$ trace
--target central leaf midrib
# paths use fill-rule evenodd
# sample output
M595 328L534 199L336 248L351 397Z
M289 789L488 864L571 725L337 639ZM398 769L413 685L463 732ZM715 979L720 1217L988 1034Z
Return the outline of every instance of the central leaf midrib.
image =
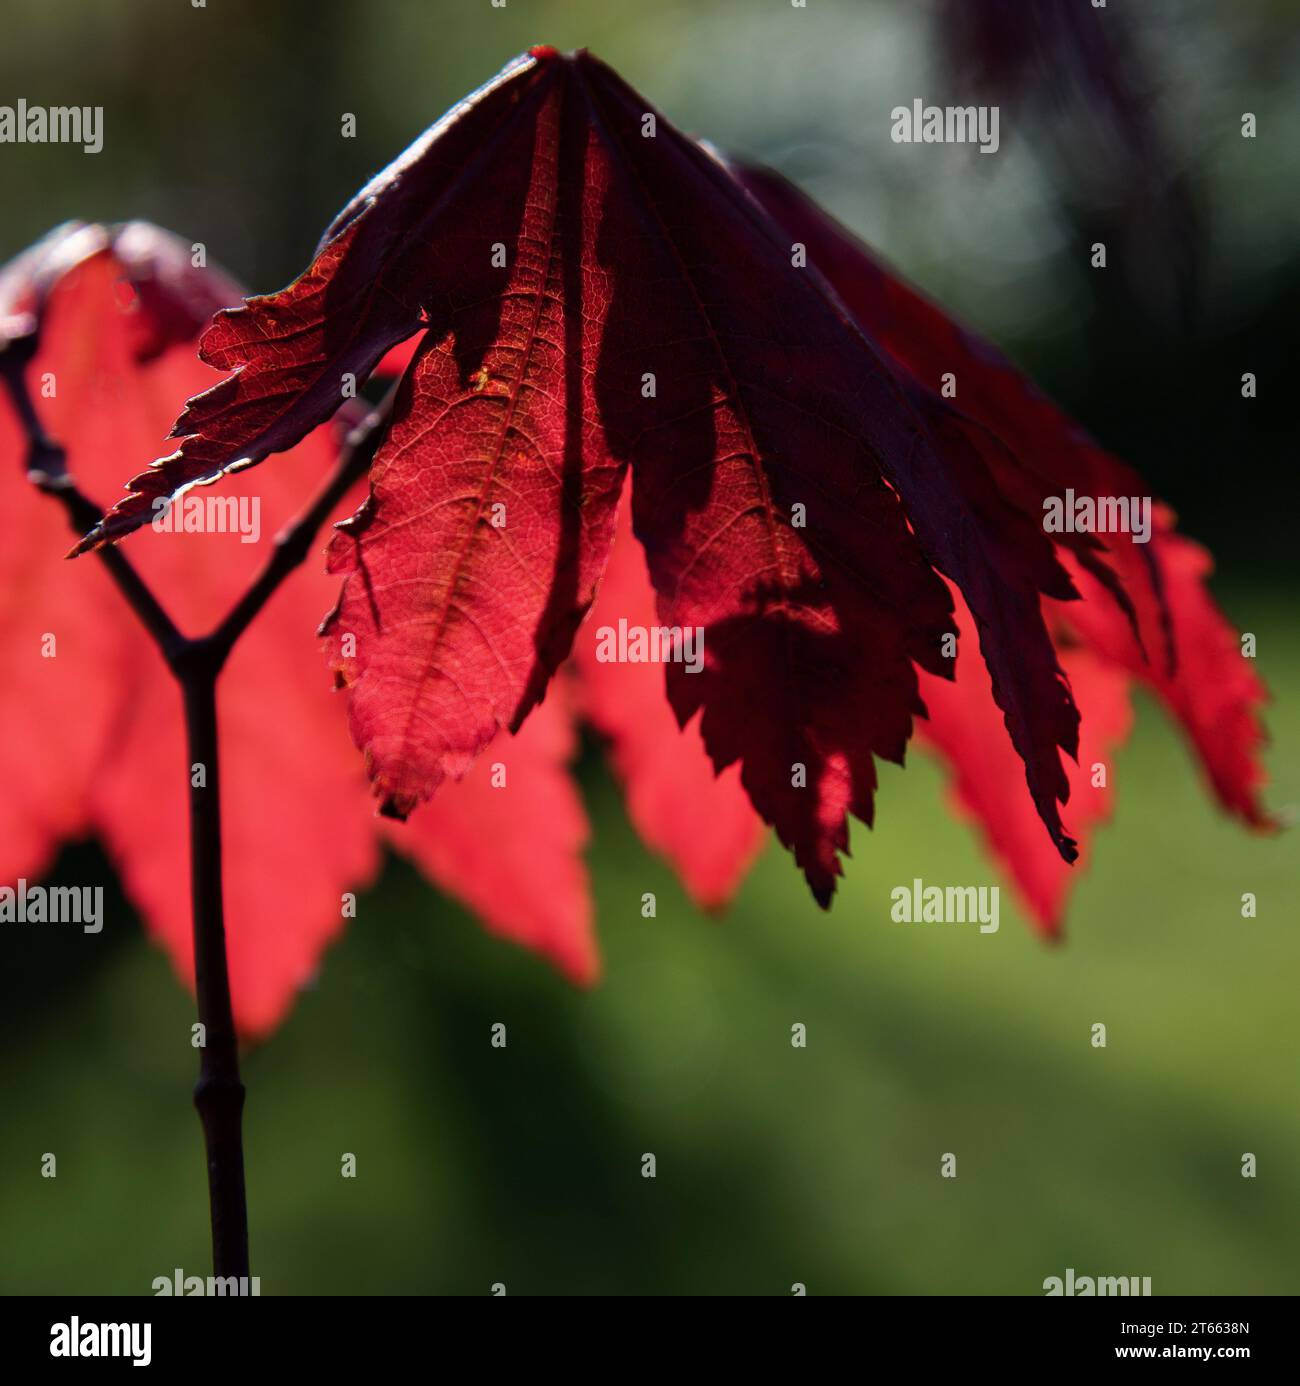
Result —
M496 447L483 479L476 508L446 583L446 589L427 657L409 701L407 721L399 742L404 749L411 744L411 734L422 693L431 677L438 672L437 659L456 594L466 573L468 558L478 535L485 505L498 473L539 337L539 328L555 258L559 195L555 177L548 184L551 194L548 210L547 255L534 296L533 318L528 331L526 347L520 354L520 363L508 400ZM560 123L557 115L553 142L560 138ZM530 181L530 191L537 181L535 175ZM555 164L557 172L559 161L556 156Z

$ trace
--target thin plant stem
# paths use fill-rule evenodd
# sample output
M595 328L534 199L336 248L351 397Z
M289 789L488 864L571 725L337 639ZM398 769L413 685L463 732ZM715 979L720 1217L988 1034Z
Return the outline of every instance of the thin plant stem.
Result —
M204 1038L200 1049L200 1075L192 1096L204 1131L207 1156L214 1272L218 1277L246 1277L249 1273L248 1227L242 1141L242 1114L246 1092L241 1080L229 982L223 900L221 811L216 686L221 654L205 641L190 641L172 668L181 682L189 756L190 862L196 1000Z
M94 550L129 608L152 638L180 687L187 735L192 913L197 1011L203 1031L199 1076L193 1096L203 1130L207 1160L214 1272L217 1277L249 1276L248 1226L242 1141L244 1094L230 989L224 915L219 743L216 694L218 677L232 648L287 576L305 560L322 526L370 464L386 430L395 394L394 386L377 408L351 430L333 471L307 508L276 539L272 554L249 588L208 636L184 636L124 553L113 544ZM35 350L34 338L0 349L0 381L10 396L27 435L27 475L35 486L62 504L73 529L81 536L98 524L103 512L79 490L67 467L63 448L45 433L26 383L25 368Z

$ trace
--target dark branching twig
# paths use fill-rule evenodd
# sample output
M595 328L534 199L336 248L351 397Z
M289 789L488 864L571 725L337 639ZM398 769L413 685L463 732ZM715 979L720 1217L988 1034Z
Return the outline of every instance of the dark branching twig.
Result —
M270 558L243 596L211 633L196 638L183 635L120 548L109 544L95 551L124 599L153 640L182 689L189 762L184 770L190 786L191 883L197 1008L204 1036L194 1100L204 1131L208 1167L214 1271L220 1277L249 1275L249 1256L241 1123L244 1095L231 1002L224 923L219 761L215 683L232 647L288 575L305 560L322 526L353 485L364 475L384 435L396 388L349 434L334 470L310 505L276 539ZM34 334L0 347L0 380L13 402L27 438L26 474L35 486L62 504L73 529L81 536L99 523L103 512L79 490L67 468L64 449L44 431L26 383L26 368L37 346Z
M25 369L34 351L35 337L16 341L0 351L0 380L12 400L27 439L26 470L30 482L63 505L73 529L80 535L99 521L100 510L78 490L66 467L65 450L44 432L26 384ZM98 554L126 601L169 661L185 639L140 577L131 562L119 549L106 547Z
M212 638L228 651L266 603L288 573L304 561L317 533L355 483L365 476L386 431L397 387L394 383L378 405L351 430L344 444L337 467L306 510L276 537L272 553L261 573L219 626Z

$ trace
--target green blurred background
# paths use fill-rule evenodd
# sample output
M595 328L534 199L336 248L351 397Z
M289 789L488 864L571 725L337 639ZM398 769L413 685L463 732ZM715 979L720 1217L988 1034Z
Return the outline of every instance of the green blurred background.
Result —
M1300 1024L1294 839L1251 839L1212 809L1174 729L1144 701L1116 770L1118 809L1074 895L1064 947L1043 946L1005 903L1000 933L890 924L889 889L900 881L992 879L971 832L948 812L940 774L924 756L883 770L877 829L854 828L855 856L832 914L820 914L785 854L769 848L724 921L702 918L634 837L593 744L583 754L605 979L589 994L573 990L393 862L281 1032L247 1059L247 1152L253 1258L265 1292L489 1292L789 1293L1038 1293L1049 1274L1150 1275L1156 1293L1300 1292ZM1003 109L1001 154L889 143L891 106L948 99L964 58L944 5L774 0L542 3L537 0L278 4L228 0L7 0L0 101L105 106L104 152L0 146L0 261L60 220L145 217L182 232L260 291L292 278L350 192L450 104L532 42L591 46L685 128L782 167L922 284L999 340L1105 442L1137 464L1221 558L1216 592L1237 624L1257 634L1260 666L1273 691L1270 804L1287 812L1299 801L1295 442L1290 386L1300 305L1300 77L1294 4L1112 3L1161 140L1134 192L1042 54L1035 94ZM155 1275L208 1268L207 1206L189 1045L190 1000L139 931L88 937L27 930L8 939L0 982L0 1290L148 1293ZM65 852L57 874L69 882L112 877L96 845ZM1097 231L1124 251L1102 276L1086 266ZM1259 374L1260 398L1240 400L1243 370ZM45 1150L59 1151L58 1179L38 1177ZM659 918L639 917L644 890L658 892ZM1258 894L1259 918L1240 918L1241 892ZM356 1152L358 1178L340 1179L341 1152ZM338 138L342 112L357 114L357 139ZM1260 118L1254 143L1239 136L1245 110ZM508 1049L488 1046L493 1023L508 1025ZM939 1178L943 1153L957 1154L958 1178ZM1089 1045L1095 1021L1108 1025L1108 1048ZM1258 1178L1240 1178L1245 1151L1258 1156ZM807 1049L790 1047L793 1023L808 1026Z

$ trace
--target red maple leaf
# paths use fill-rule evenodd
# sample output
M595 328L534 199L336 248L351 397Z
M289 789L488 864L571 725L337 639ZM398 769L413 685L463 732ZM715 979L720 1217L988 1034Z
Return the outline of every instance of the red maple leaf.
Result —
M1142 482L1092 443L994 351L879 266L857 242L779 179L730 166L679 132L596 58L535 49L456 109L365 188L330 228L311 267L287 289L220 316L202 340L203 359L233 374L190 402L173 430L181 446L142 475L82 547L115 540L145 521L154 502L293 446L337 409L341 393L419 332L364 505L331 546L331 568L346 579L327 628L332 664L350 691L351 727L384 808L401 817L468 768L501 730L523 726L568 652L609 565L627 471L631 473L631 526L642 547L663 627L704 634L701 668L667 661L666 700L718 772L735 771L752 806L793 850L819 901L828 902L847 843L847 814L872 821L876 756L901 762L916 717L932 716L931 741L954 761L963 800L981 816L1041 918L1054 924L1075 842L1061 821L1079 745L1080 703L1095 719L1084 746L1107 747L1125 728L1121 668L1159 690L1191 730L1223 800L1257 825L1258 684L1201 584L1202 562L1161 511L1150 549L1110 536L1044 533L1043 503L1067 487L1084 496L1142 496ZM652 794L637 724L599 705L600 670L586 694L634 793ZM732 814L718 882L729 885L751 847L743 812ZM661 811L652 838L692 875ZM1075 833L1105 809L1095 798L1074 816ZM1036 844L1025 830L1026 803L1048 831ZM961 382L956 400L938 389L946 373Z

